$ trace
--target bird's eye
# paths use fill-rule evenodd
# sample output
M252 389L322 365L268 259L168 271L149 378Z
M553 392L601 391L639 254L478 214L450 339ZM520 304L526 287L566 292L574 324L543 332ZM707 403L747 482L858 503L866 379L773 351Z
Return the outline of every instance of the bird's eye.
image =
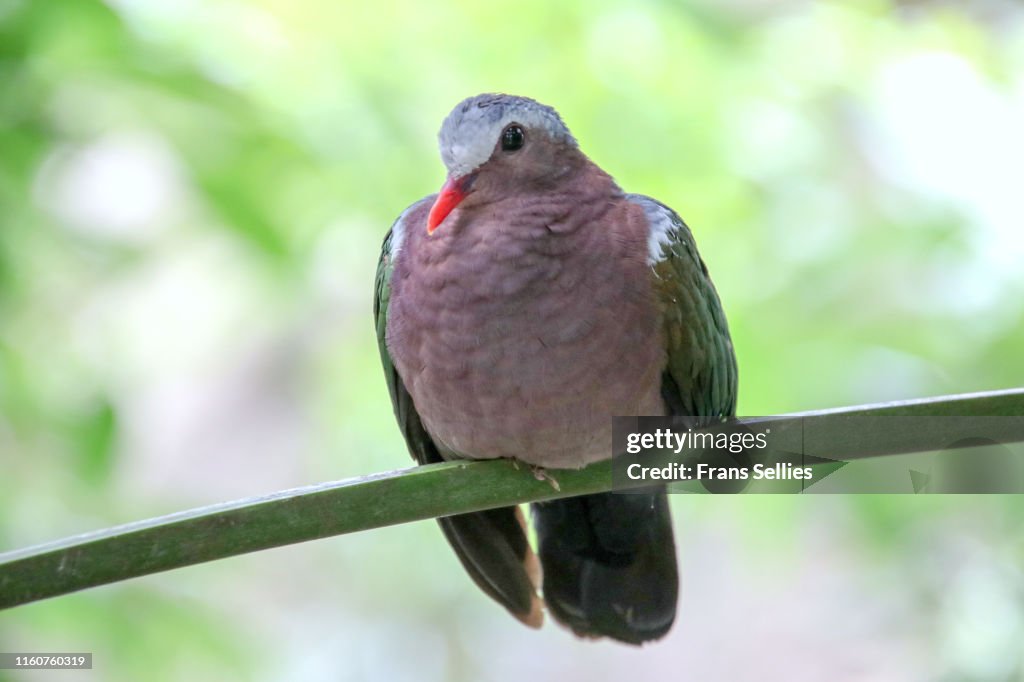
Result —
M525 139L524 132L521 126L517 124L510 124L503 130L501 138L501 146L503 151L515 151L523 147Z

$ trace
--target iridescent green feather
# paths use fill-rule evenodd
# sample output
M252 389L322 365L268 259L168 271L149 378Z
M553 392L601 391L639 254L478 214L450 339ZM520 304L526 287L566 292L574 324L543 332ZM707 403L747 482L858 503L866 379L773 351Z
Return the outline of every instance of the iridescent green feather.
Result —
M654 285L663 307L664 331L667 348L667 366L663 376L662 392L671 414L713 418L735 415L737 395L737 363L723 308L705 265L698 253L692 233L681 218L669 208L659 204L671 219L672 227L668 234L669 240L663 247L664 258L654 265Z

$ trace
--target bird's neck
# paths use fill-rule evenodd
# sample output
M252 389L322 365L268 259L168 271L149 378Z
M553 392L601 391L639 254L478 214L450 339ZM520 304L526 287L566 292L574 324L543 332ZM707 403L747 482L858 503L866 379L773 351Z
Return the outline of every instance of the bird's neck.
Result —
M467 223L481 217L491 224L506 225L513 235L525 240L543 241L547 233L564 235L575 232L595 223L623 193L611 177L587 159L584 163L558 178L533 187L527 187L500 196L494 201L482 206L478 216L467 215Z

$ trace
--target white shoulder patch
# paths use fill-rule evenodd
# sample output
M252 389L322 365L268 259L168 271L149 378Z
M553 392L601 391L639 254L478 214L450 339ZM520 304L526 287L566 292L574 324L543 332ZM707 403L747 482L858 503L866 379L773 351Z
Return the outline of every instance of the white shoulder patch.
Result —
M672 211L659 203L645 196L639 195L630 195L629 199L643 208L648 224L649 233L648 240L648 263L652 266L663 260L667 255L665 248L677 235L677 225Z
M424 205L428 206L432 204L437 195L428 195L408 206L396 219L391 226L390 253L392 259L396 258L403 246L410 229L409 220L409 216ZM425 221L422 225L422 229L425 229Z
M391 229L391 258L393 262L400 250L404 241L406 233L406 226L405 219L407 215L416 204L413 204L402 212L395 221Z

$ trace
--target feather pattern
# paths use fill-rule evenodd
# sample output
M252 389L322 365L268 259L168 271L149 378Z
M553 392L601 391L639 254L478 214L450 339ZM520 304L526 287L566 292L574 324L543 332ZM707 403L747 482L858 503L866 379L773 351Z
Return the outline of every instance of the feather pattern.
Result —
M653 273L652 284L661 303L664 334L668 353L662 389L670 414L708 419L733 416L735 412L738 378L736 359L723 308L705 264L699 254L691 231L674 210L647 196L631 194L626 198L643 208L650 226L652 249L650 255Z
M524 518L518 508L510 507L437 519L439 525L469 575L483 591L508 609L517 619L532 627L539 627L543 621L542 602L537 593L540 579L538 559L526 539ZM411 397L395 367L386 343L387 318L391 295L391 280L394 270L396 235L399 240L406 230L406 217L411 214L422 220L433 197L428 197L404 211L385 236L376 273L373 308L379 351L395 415L411 456L420 465L444 461L443 457L422 422Z
M512 457L543 467L577 467L611 456L611 415L689 415L701 423L733 415L736 403L736 361L722 306L689 229L673 210L649 197L625 193L582 153L555 111L526 98L484 94L459 104L442 126L439 145L450 176L469 173L463 193L435 233L425 230L434 195L404 210L385 238L376 276L374 311L378 345L395 414L411 455L421 465L458 457ZM609 637L636 645L663 636L675 621L678 580L671 516L663 488L629 495L597 494L532 505L538 548L536 556L527 541L523 517L515 507L438 519L444 534L476 585L525 623L539 627L544 603L553 617L583 637ZM525 126L525 146L508 154L496 137L510 120ZM542 573L544 601L537 595Z

